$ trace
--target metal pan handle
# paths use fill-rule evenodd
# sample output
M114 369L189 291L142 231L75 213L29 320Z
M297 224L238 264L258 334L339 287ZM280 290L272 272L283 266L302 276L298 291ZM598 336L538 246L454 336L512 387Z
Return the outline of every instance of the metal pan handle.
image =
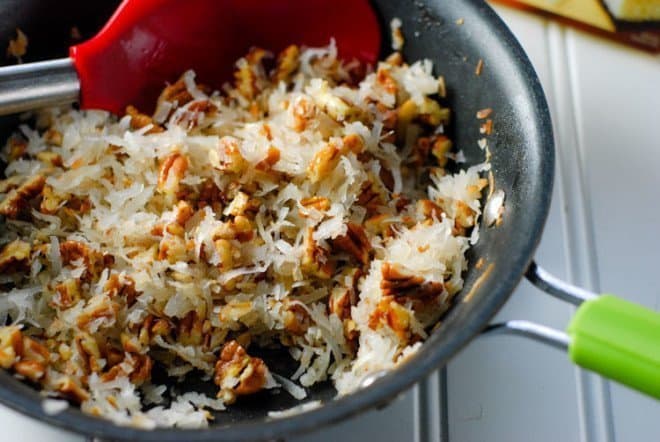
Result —
M598 295L560 280L532 262L526 273L526 277L535 285L547 293L560 299L574 304L578 307L565 332L557 330L525 320L513 320L491 325L484 330L485 335L508 334L524 336L567 351L572 361L576 364L656 398L660 400L660 314L654 311L611 295Z

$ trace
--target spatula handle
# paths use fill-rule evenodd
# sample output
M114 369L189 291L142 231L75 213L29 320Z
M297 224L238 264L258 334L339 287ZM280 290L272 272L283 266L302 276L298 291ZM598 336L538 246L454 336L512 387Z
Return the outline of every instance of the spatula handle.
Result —
M66 58L48 61L24 64L0 68L0 115L22 112L49 106L72 103L78 100L80 89L80 83L73 62L70 58Z

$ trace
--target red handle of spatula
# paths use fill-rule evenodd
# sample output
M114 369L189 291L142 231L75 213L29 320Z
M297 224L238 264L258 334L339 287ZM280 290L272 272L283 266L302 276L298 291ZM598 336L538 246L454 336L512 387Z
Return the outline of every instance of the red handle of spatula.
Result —
M380 47L380 33L379 24L368 0L278 0L274 1L252 0L124 0L109 22L94 38L69 49L81 82L81 107L104 109L121 114L129 103L149 112L166 82L174 82L186 69L194 69L200 81L215 87L230 79L235 60L244 55L251 46L258 46L276 52L293 43L310 46L326 46L332 37L336 40L340 57L347 60L355 58L371 64L377 60Z

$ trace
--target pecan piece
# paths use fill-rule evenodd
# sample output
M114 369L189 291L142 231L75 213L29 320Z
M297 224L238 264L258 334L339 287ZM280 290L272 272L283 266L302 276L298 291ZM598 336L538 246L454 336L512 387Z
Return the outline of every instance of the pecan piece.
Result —
M272 170L272 168L280 159L281 155L280 150L273 146L269 146L266 157L262 160L256 164L255 169L266 172Z
M230 136L226 136L219 139L218 150L211 150L209 153L209 159L212 166L224 172L230 172L238 174L243 173L248 167L248 163L242 155L239 147L238 140Z
M40 206L40 212L47 214L55 214L66 202L68 198L68 195L63 195L56 192L54 190L51 186L45 185L42 192L42 200Z
M17 362L20 356L23 352L23 337L19 327L17 326L4 326L0 328L0 367L7 369L13 366L14 363Z
M249 100L253 100L260 90L256 73L259 69L262 59L268 55L268 52L261 48L253 47L245 57L238 60L236 64L237 68L234 73L235 87L243 96Z
M14 271L20 268L25 268L29 266L30 260L31 247L29 243L19 240L15 240L4 246L0 254L0 271L5 272L9 272Z
M384 325L393 330L402 341L407 342L410 337L410 312L405 308L390 298L383 298L378 304L370 316L368 322L368 326L375 330Z
M383 295L387 297L390 296L399 301L434 298L441 295L444 290L444 286L441 282L433 281L428 281L422 276L416 275L398 264L386 262L382 266L382 280L380 286Z
M83 364L82 368L86 374L93 372L97 373L101 371L102 367L100 363L102 357L98 343L94 337L88 333L84 332L78 332L74 339L77 351L81 357Z
M351 222L347 223L347 233L337 237L331 241L332 247L338 249L347 253L356 259L360 263L366 266L369 262L369 257L372 247L364 229L361 225Z
M301 132L306 129L309 123L313 120L317 113L317 109L314 103L304 96L301 96L296 98L292 105L288 108L288 115L289 117L288 126L297 132Z
M0 204L0 214L10 218L15 219L29 209L29 201L33 198L40 194L45 184L45 177L41 175L35 175L29 179L16 189L11 190Z
M376 75L376 84L382 88L387 93L396 96L398 90L398 86L396 80L392 76L389 68L388 68L382 66L377 69Z
M50 128L44 132L43 137L44 142L52 146L58 146L58 147L62 146L63 140L63 134L55 128ZM60 159L61 161L61 156Z
M299 56L300 52L298 46L294 45L290 45L278 54L276 67L272 75L275 82L278 83L281 81L287 81L291 76L299 67Z
M60 283L55 286L56 295L51 299L50 304L53 307L63 309L67 309L78 303L81 298L81 281L78 279L68 279Z
M315 276L322 279L327 279L331 277L334 271L334 264L329 258L329 252L324 248L316 243L312 236L314 231L311 227L307 229L304 240L304 254L302 258L301 267L304 272Z
M321 212L324 212L329 210L331 206L329 198L318 196L314 196L301 199L300 202L301 205L308 209L312 208Z
M215 367L214 383L220 387L217 397L222 397L226 403L232 403L236 401L237 396L252 394L257 392L263 388L266 384L268 369L263 360L255 357L249 356L243 347L237 341L233 340L226 343L223 348Z
M112 298L126 299L126 305L130 307L135 303L135 300L139 294L135 288L135 281L129 276L125 276L114 273L108 278L108 280L102 290Z
M351 319L351 307L356 305L358 300L358 290L357 286L360 278L363 274L361 270L356 268L349 268L344 271L342 276L345 281L344 285L333 288L328 300L328 309L331 314L335 314L342 320Z
M78 403L81 403L89 399L89 393L73 378L69 376L64 376L55 381L53 386L55 390L61 393L65 397Z
M106 322L106 326L113 324L121 307L108 296L103 294L98 294L90 298L80 314L77 316L77 326L82 329L86 329L90 327L91 323L98 323L100 319Z
M449 153L452 147L452 141L447 137L443 135L437 135L434 139L432 144L431 151L432 155L436 158L439 166L441 167L445 167L448 159L446 154Z
M165 87L158 98L157 103L158 108L166 102L172 103L176 106L182 106L193 100L192 96L189 92L182 76L174 83Z
M174 152L167 156L162 162L159 169L158 186L158 190L167 194L174 194L179 191L180 186L180 182L183 178L189 166L188 160L186 156L177 152Z
M48 349L41 343L29 337L24 336L20 361L16 362L13 367L16 372L24 376L33 382L37 382L46 376L46 368L50 360L50 355Z
M86 280L92 278L98 277L104 268L110 268L114 263L114 258L112 255L95 250L83 243L73 240L68 240L60 244L60 253L63 265L66 265L82 259L86 269L81 277Z
M283 321L285 330L294 335L299 336L304 335L311 324L311 319L306 309L298 303L288 303L286 309Z
M9 139L8 144L8 158L11 162L25 155L27 148L28 144L26 140L18 136L14 136Z
M419 199L416 205L416 209L418 216L422 219L436 219L440 220L442 215L444 212L441 207L432 201L427 199Z
M332 143L328 143L317 152L315 154L308 166L307 170L307 174L311 182L314 183L318 182L329 175L335 168L340 161L341 153L340 149Z
M131 117L130 125L131 129L136 130L141 129L151 124L151 128L145 133L146 135L158 133L163 132L164 128L156 123L153 118L145 114L141 113L133 106L129 105L126 109L126 114Z

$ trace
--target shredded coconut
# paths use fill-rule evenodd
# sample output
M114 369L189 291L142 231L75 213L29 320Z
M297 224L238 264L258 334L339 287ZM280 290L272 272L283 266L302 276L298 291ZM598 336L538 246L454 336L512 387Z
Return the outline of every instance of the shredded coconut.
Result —
M46 393L78 403L83 411L129 426L199 428L242 396L280 386L298 400L308 396L304 388L331 379L341 395L353 392L369 375L395 367L415 353L463 285L467 249L477 241L488 163L449 173L465 155L448 152L452 144L444 134L450 112L434 98L443 84L429 60L382 62L364 78L356 79L356 65L339 61L335 41L325 48L288 48L279 55L272 71L262 62L273 55L256 47L236 63L235 82L216 94L196 82L192 70L164 89L152 117L130 107L121 119L102 111L55 108L39 112L34 126L24 125L8 142L1 156L7 164L0 207L6 226L0 234L0 267L4 291L0 296L0 341L7 369L42 386ZM174 382L191 374L216 383L217 398L190 392L177 396L164 385L150 384L153 364L161 364ZM299 366L288 378L274 374L252 350L257 346L283 345ZM500 214L503 194L496 191L485 209L487 223ZM282 417L321 405L313 401L293 409L269 414ZM48 398L43 407L54 414L68 403ZM401 49L400 19L391 24L396 48Z

